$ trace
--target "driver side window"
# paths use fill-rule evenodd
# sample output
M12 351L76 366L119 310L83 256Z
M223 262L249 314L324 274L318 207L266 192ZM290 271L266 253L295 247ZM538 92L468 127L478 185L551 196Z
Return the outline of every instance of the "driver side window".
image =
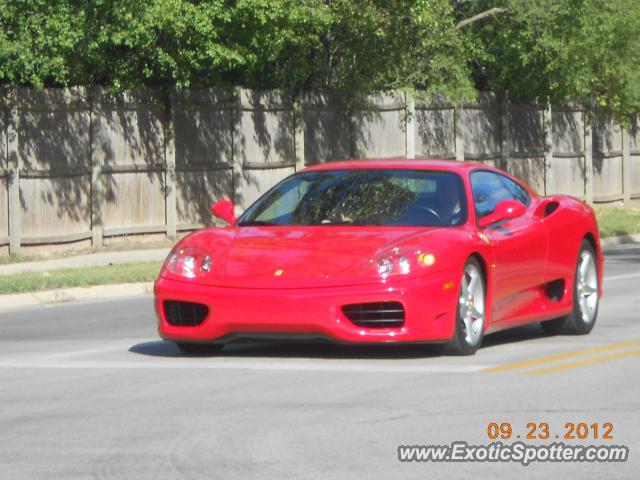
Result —
M478 171L470 173L471 184L476 212L477 217L481 218L494 212L497 204L503 200L513 200L518 201L526 206L530 204L530 198L525 189L507 177L491 171Z

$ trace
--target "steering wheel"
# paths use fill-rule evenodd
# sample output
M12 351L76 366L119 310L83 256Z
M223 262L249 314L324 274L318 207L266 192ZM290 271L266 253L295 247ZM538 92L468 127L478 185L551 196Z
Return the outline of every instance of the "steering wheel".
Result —
M442 225L443 223L442 219L438 213L433 209L429 207L422 205L413 205L409 207L409 210L416 210L418 209L434 217L437 222L438 225Z

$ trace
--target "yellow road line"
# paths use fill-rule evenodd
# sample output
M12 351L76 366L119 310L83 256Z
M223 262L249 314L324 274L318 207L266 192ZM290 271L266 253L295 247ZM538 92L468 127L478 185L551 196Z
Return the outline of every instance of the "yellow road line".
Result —
M529 367L573 358L583 356L614 350L621 349L633 346L640 345L640 339L632 340L605 345L600 347L596 347L539 358L535 359L516 362L486 369L482 372L489 373L495 373Z
M622 352L590 358L583 360L561 364L555 366L529 371L524 373L528 375L540 375L559 372L594 364L621 359L632 356L640 356L640 349L630 350Z

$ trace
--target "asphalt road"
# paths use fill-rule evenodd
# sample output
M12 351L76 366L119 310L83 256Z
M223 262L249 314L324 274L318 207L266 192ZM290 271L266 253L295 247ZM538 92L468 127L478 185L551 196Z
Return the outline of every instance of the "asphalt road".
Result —
M487 337L483 348L472 358L439 357L433 351L415 348L362 348L293 344L232 346L220 357L182 357L171 343L157 341L151 297L23 309L0 313L0 479L44 478L207 479L366 478L568 478L638 478L640 458L640 246L626 246L607 255L605 289L597 325L590 336L544 337L536 324ZM565 441L577 445L612 443L630 447L628 463L573 464L541 463L526 466L498 463L399 463L397 445L447 444L460 439L472 444L488 444L487 423L511 422L514 435L526 436L528 422L548 422L552 435L564 433L565 422L612 422L614 441Z

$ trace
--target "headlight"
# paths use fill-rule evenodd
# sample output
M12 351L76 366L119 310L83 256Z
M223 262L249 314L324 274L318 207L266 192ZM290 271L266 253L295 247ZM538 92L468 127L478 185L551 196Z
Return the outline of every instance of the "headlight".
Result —
M394 267L394 263L392 258L385 256L378 258L377 265L377 270L380 275L385 276L393 273Z
M171 252L164 265L163 270L171 274L188 278L194 278L206 275L212 270L213 266L212 255L201 248L192 246L185 246L178 248Z
M430 267L434 265L436 261L435 256L430 253L426 253L419 250L412 250L404 251L398 248L395 248L387 252L381 254L369 261L375 266L378 274L384 279L391 275L406 275L412 272L418 271L426 267Z

